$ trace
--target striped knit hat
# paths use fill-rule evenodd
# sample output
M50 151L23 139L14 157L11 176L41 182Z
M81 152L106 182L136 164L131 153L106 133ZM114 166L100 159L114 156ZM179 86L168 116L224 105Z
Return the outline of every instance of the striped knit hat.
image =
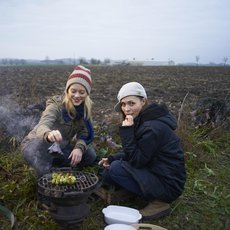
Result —
M91 75L91 71L83 66L82 65L78 65L70 75L68 78L66 85L66 92L67 92L69 88L72 84L76 83L80 84L84 86L88 94L90 94L92 83Z

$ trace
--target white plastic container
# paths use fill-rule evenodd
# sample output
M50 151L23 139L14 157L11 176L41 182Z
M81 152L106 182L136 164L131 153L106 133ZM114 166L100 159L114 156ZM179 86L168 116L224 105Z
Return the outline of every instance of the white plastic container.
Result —
M136 230L136 228L130 225L124 224L109 224L111 225L107 225L104 229L105 230Z
M105 208L102 211L104 215L104 219L107 224L124 224L129 225L139 223L140 219L141 221L142 216L138 210L136 209L123 206L111 205L110 205Z

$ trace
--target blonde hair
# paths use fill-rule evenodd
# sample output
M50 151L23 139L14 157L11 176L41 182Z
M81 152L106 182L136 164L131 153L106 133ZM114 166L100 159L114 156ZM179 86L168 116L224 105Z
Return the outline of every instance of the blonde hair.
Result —
M71 98L69 96L68 92L65 92L64 96L63 101L62 103L64 104L67 111L70 117L73 119L76 117L76 111L72 102ZM85 97L84 106L84 118L91 120L92 120L92 105L93 103L89 95L87 95L86 99Z

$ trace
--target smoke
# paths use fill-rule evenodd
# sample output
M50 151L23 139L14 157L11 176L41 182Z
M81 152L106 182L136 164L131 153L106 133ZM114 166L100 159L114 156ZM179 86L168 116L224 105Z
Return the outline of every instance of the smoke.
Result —
M8 95L0 98L0 134L5 136L3 137L13 137L17 140L15 141L21 142L23 138L27 135L29 131L33 129L34 126L38 123L42 106L39 107L38 104L28 106L26 109L21 108L17 103L12 97Z

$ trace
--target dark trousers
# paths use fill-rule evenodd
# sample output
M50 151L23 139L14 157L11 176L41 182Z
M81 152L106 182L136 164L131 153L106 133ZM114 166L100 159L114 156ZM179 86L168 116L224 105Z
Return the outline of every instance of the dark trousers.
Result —
M127 172L121 165L121 161L120 160L116 160L112 162L109 168L104 170L102 174L103 180L104 183L108 185L118 185L124 188L129 191L141 196L143 195L141 190L139 186L132 176L132 175Z
M129 191L134 193L141 197L147 201L158 199L166 202L170 202L176 199L178 195L174 193L172 189L171 190L167 188L163 180L146 169L138 169L132 168L134 174L130 173L129 171L125 169L124 164L121 160L114 160L110 165L108 169L104 169L103 174L102 172L102 177L104 184L109 185L118 185L124 188ZM140 184L136 181L141 181ZM141 187L142 184L142 189Z
M22 153L25 159L30 166L34 168L36 172L38 177L40 177L44 175L45 174L49 173L54 164L57 167L70 167L70 159L68 159L69 156L73 148L73 146L68 145L61 150L65 154L59 158L61 159L59 159L48 153L48 148L53 144L51 143L47 143L42 140L38 139L34 139L27 142L22 149ZM96 158L96 153L93 147L87 149L85 153L83 154L82 161L80 165L81 166L85 166L93 164Z

